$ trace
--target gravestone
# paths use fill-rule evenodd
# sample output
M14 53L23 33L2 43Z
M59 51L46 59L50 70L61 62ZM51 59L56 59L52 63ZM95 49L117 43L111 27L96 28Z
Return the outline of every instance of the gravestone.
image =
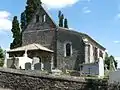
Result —
M40 59L38 57L34 57L32 63L32 70L35 70L35 68L38 62L39 63L40 63Z
M31 70L31 63L25 63L25 70Z
M34 70L41 70L41 63L37 63L35 64L34 65Z

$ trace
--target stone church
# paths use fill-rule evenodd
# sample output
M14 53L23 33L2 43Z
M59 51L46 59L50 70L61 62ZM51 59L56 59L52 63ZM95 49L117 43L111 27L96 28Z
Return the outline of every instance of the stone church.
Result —
M51 17L49 13L44 8L41 4L40 7L36 11L33 16L31 21L23 33L22 38L22 45L23 47L27 45L35 44L40 45L45 48L46 51L51 51L53 58L53 64L52 68L57 68L63 71L67 69L68 70L80 70L80 65L83 64L88 64L98 62L99 58L102 58L104 61L105 55L105 48L93 39L88 35L84 33L78 32L77 31L66 28L59 27L54 21ZM16 50L18 50L17 52L17 54L20 48L19 49L16 49L8 51L8 53L11 53L15 54ZM32 58L35 54L34 52L30 52L33 54L30 54L27 56ZM44 61L45 58L40 55L42 54L36 55L40 57L40 59ZM40 50L43 52L45 52L44 50ZM28 51L29 53L29 50Z

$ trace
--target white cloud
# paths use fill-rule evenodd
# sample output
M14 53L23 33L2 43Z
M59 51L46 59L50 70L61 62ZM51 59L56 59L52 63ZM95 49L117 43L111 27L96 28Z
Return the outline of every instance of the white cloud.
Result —
M117 13L115 17L114 16L114 20L117 20L115 21L120 20L120 13Z
M88 7L84 7L83 9L83 13L87 14L91 12L91 11Z
M43 3L49 8L62 8L73 5L74 4L78 2L80 0L42 0Z
M12 22L13 21L9 20L9 18L11 15L9 12L5 11L0 11L0 31L7 31L11 29L12 27Z
M112 42L116 43L114 44L116 44L120 43L120 41L117 40Z
M8 17L12 15L8 12L6 11L0 11L0 18L8 18Z
M91 0L86 0L89 2L91 2Z
M81 0L79 1L86 2L91 2L91 0Z
M118 19L120 19L120 13L118 13L116 17Z

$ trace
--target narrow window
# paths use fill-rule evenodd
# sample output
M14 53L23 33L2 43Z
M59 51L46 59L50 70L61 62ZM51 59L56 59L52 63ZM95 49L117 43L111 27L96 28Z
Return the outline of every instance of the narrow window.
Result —
M46 15L44 15L43 18L43 22L46 22Z
M103 58L103 54L101 50L100 49L99 55L102 59Z
M36 15L36 22L39 22L39 15Z
M71 56L71 45L72 44L68 43L66 45L66 56Z
M88 61L90 64L90 45L88 45Z
M46 15L42 15L42 22L46 22Z
M95 47L93 47L93 51L94 59L96 62L98 58L98 51L96 50L99 50Z

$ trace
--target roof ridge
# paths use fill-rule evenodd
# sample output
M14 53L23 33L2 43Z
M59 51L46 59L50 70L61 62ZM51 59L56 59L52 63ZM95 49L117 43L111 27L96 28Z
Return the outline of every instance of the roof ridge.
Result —
M105 49L107 49L97 41L92 37L89 35L83 32L81 32L74 30L61 27L58 28L63 30L63 28L65 32L65 30L71 32L72 34L72 32L77 35L79 35L83 38L88 38L95 42L97 44L101 47Z
M42 2L41 6L43 9L48 15L52 21L55 25L57 27L59 27L56 23L52 18L50 12L49 14L48 9L47 11L43 5L45 4L43 3Z
M39 48L37 45L39 45L35 43L34 44L36 47ZM39 44L40 45L40 44Z

